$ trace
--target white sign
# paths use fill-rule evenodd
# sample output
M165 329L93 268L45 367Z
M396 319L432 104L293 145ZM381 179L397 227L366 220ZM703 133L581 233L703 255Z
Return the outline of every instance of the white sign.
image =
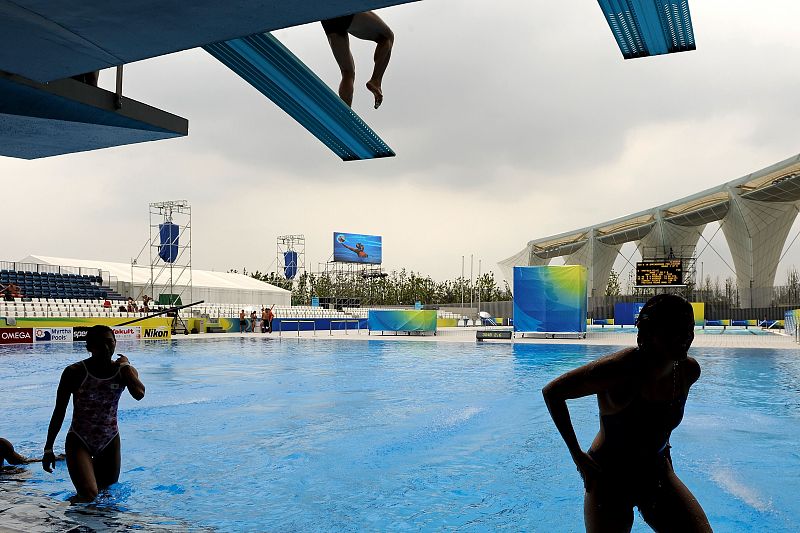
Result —
M141 340L141 326L123 326L121 327L112 327L116 340Z
M62 327L60 328L34 328L34 342L39 343L62 342L73 342L73 327Z

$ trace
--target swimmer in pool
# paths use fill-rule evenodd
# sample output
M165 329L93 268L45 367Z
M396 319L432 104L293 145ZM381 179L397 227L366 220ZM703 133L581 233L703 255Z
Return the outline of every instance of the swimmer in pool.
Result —
M347 245L342 242L339 243L349 250L353 251L359 258L363 259L368 258L368 255L365 251L365 246L361 243L356 243L355 247L351 247Z
M56 397L56 403L49 426L42 464L45 471L52 472L56 459L53 453L53 445L63 423L71 395L73 402L73 418L65 442L67 468L77 492L74 501L88 502L96 498L99 491L117 482L119 477L121 461L121 445L117 422L117 409L119 400L126 387L133 399L140 400L145 396L145 387L139 379L138 373L123 354L113 361L116 344L114 333L108 326L96 325L89 329L86 336L86 349L93 354L89 358L66 367L62 374Z
M340 69L342 77L338 91L341 99L352 108L355 76L355 63L350 49L349 34L359 39L372 41L376 43L376 47L374 55L374 68L372 76L366 84L366 88L374 95L374 108L378 109L383 102L382 79L389 62L394 40L394 35L392 31L381 18L372 11L368 11L321 21L335 59Z
M674 472L670 452L670 435L682 420L689 389L700 377L700 365L686 354L694 338L694 317L691 305L679 296L664 294L651 298L641 310L637 323L639 329L636 348L625 349L575 369L555 379L542 390L545 402L558 430L565 442L584 482L584 519L587 532L630 532L633 522L633 508L637 506L643 518L655 531L710 532L711 528L701 505ZM600 430L587 452L581 450L571 422L566 400L597 395L600 415Z
M12 443L6 439L0 437L0 473L17 473L23 470L15 467L16 466L40 462L42 458L28 458L16 452ZM62 460L66 457L63 455L55 456L55 460ZM4 463L7 463L14 466L5 466Z

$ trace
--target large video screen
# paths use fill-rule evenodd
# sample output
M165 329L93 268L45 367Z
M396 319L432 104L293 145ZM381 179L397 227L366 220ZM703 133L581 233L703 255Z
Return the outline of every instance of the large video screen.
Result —
M333 233L334 240L333 244L334 248L334 261L341 262L347 262L369 264L382 264L382 237L378 236L338 232Z
M639 262L636 263L636 286L644 287L647 286L684 286L683 277L682 263L680 259L673 259L673 260Z

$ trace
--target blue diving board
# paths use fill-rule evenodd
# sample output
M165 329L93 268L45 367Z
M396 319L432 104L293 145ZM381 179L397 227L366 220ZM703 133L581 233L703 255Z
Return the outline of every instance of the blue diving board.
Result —
M605 16L624 58L628 59L693 50L696 48L688 0L598 0Z
M395 156L393 150L316 75L271 34L263 33L203 46L205 50L232 70L280 107L345 161Z

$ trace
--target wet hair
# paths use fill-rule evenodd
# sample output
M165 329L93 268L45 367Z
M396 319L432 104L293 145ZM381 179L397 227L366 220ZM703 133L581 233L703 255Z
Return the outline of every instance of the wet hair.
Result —
M640 347L644 347L647 341L655 333L674 333L679 334L694 330L694 313L691 304L680 296L672 294L659 294L649 299L640 312L636 322L638 329L638 343Z
M110 332L113 336L113 330L109 326L103 325L94 325L88 329L85 339L86 343L87 350L89 350L95 342L103 338L105 334Z

